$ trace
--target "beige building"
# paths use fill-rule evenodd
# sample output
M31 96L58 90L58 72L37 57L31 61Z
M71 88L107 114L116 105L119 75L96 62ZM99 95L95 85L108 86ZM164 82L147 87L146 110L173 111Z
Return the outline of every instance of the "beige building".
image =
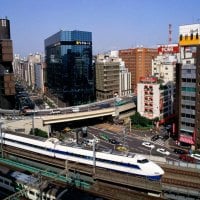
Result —
M131 75L125 67L124 62L120 61L122 60L118 58L118 51L111 51L110 54L102 54L97 56L96 63L96 97L97 101L115 97L116 96L126 96L130 94L131 94Z

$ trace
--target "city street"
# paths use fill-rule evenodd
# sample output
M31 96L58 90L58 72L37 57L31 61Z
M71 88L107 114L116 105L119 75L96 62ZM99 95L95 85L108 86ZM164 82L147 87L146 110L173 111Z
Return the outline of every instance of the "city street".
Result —
M102 133L106 134L107 136L108 137L116 140L120 142L120 145L125 147L129 153L130 152L142 154L149 156L157 156L162 158L166 158L167 160L180 161L179 159L179 155L175 153L174 152L174 148L177 146L171 146L171 144L175 142L170 142L173 140L170 138L165 141L164 141L160 138L155 141L151 141L152 136L156 135L155 134L149 131L143 132L145 131L132 131L131 134L126 134L122 131L121 133L115 133L105 129L99 129L95 127L89 127L88 132L93 135L94 135L99 138ZM112 144L108 141L102 140L101 138L101 143L97 145L102 147L101 148L105 147L105 150L109 151L116 150L117 146L120 146L118 145ZM155 147L153 148L152 148L142 145L143 142L147 142L153 145ZM165 151L161 151L157 150L160 149Z

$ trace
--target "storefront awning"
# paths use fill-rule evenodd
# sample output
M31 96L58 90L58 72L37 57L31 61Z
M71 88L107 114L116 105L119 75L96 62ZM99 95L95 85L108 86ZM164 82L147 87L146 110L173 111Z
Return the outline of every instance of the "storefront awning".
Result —
M180 134L179 140L180 142L189 143L187 144L192 144L193 146L194 143L193 138L189 136L181 135Z

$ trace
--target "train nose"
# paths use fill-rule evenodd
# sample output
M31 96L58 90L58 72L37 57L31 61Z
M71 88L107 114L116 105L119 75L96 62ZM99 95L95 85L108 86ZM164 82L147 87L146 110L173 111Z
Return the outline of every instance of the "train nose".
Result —
M154 173L157 173L161 175L165 174L164 173L164 171L160 166L159 169Z

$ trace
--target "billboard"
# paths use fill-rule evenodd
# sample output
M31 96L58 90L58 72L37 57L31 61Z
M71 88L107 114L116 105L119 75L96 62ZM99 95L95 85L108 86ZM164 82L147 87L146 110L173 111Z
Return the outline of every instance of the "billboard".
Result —
M170 53L175 53L173 54L178 53L179 53L179 45L177 44L170 44L166 45L159 45L158 48L158 52L159 54Z

